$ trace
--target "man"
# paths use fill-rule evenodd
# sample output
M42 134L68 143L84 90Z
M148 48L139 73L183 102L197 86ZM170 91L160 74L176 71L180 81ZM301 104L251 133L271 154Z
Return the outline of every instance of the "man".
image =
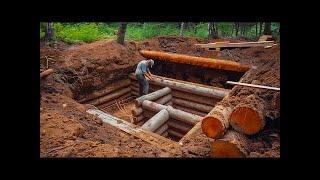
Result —
M151 59L147 59L149 60L143 60L138 63L135 73L135 75L138 81L139 85L139 94L140 96L148 94L149 88L149 84L146 78L147 78L150 80L154 79L153 78L151 73L149 69L150 66L152 68L153 64L154 66L154 61Z

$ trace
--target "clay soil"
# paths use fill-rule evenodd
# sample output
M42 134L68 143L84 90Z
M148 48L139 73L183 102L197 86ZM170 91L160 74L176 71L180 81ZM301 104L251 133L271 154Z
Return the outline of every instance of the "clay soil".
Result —
M103 40L87 44L68 45L62 42L50 46L40 43L40 71L44 71L46 64L45 56L50 57L49 68L54 68L56 72L40 82L41 93L40 104L40 157L173 157L175 156L152 145L107 124L103 123L97 118L84 111L91 106L79 104L76 100L95 90L99 89L110 83L127 77L128 73L133 72L137 63L144 58L138 53L139 49L155 50L200 56L227 59L246 64L255 65L259 67L246 77L243 82L249 83L253 82L278 87L280 86L280 50L278 46L269 49L257 48L224 50L218 55L216 51L202 50L193 45L206 42L195 38L170 37L158 37L139 42L128 42L123 46L111 40ZM231 93L239 97L254 93L268 100L268 118L273 119L262 132L255 136L250 138L252 142L250 157L280 157L280 132L277 128L280 115L280 94L271 93L265 90L253 90L249 88L242 88L234 87ZM183 157L208 157L211 140L207 138L199 131L197 136L190 138L183 148ZM223 83L226 79L239 78L243 75L226 75L221 77L216 75L221 79L197 77L190 75L186 77L182 73L188 74L188 72L178 73L182 68L177 66L174 73L165 72L161 74L161 69L155 70L156 74L168 77L224 87ZM116 108L106 110L119 117L124 114ZM129 102L126 107L134 106ZM128 121L130 119L122 118Z

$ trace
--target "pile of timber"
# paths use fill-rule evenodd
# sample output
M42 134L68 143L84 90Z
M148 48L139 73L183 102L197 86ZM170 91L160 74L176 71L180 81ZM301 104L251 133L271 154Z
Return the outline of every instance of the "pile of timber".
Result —
M149 81L150 92L154 92L164 87L169 87L171 90L172 104L174 108L178 109L194 114L204 117L214 106L217 102L224 98L230 91L226 89L194 83L168 78L163 77L154 75L154 79ZM134 93L138 94L139 86L135 76L132 74L129 75L131 82L131 88Z
M265 113L264 100L258 97L257 95L251 94L240 99L237 104L231 103L232 98L228 95L211 110L208 115L203 118L201 124L202 132L207 136L216 140L212 143L211 155L213 157L244 157L247 155L248 143L247 136L256 134L262 130L265 124Z
M239 72L245 72L249 70L250 68L249 66L245 66L233 61L209 58L199 57L180 54L170 53L165 52L153 51L141 50L140 53L144 57L156 60L164 61L168 61L176 63L188 64L202 67L209 68L225 70Z
M118 101L126 99L130 97L131 95L130 80L126 79L124 80L118 81L114 83L109 84L109 85L102 89L94 92L88 95L84 98L78 101L81 103L90 104L91 104L100 108L104 108L111 105L112 104L114 104L116 100Z
M263 41L263 39L259 40L261 41L253 42L246 42L236 43L224 42L220 42L204 44L195 44L195 46L198 46L202 48L210 49L212 48L220 50L218 49L223 48L233 48L250 47L264 47L266 48L274 46L274 41Z

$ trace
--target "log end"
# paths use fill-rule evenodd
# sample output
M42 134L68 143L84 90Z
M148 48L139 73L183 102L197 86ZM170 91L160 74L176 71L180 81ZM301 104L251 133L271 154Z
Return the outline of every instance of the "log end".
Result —
M202 119L201 127L203 132L207 137L214 138L214 139L218 138L222 136L224 131L224 127L220 121L216 118L211 116L207 116Z
M259 132L264 126L265 123L264 122L263 116L262 116L255 110L249 107L238 107L240 108L236 108L231 114L230 119L230 123L233 128L237 131L248 135L252 135Z
M238 147L234 144L230 142L221 140L215 140L212 144L211 150L210 152L210 156L216 158L244 158L246 157L244 153L238 149Z

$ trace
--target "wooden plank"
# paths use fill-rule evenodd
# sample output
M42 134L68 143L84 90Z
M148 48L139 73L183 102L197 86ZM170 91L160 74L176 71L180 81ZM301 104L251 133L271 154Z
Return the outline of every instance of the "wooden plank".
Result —
M252 87L267 89L273 90L280 91L280 88L267 86L259 85L251 84L236 82L230 81L225 82L228 84L239 85L243 86Z
M196 44L194 45L199 46L205 48L213 48L230 47L253 47L264 46L262 47L268 46L272 46L274 45L274 41L260 41L256 42L250 42L234 43L216 43L200 44Z

